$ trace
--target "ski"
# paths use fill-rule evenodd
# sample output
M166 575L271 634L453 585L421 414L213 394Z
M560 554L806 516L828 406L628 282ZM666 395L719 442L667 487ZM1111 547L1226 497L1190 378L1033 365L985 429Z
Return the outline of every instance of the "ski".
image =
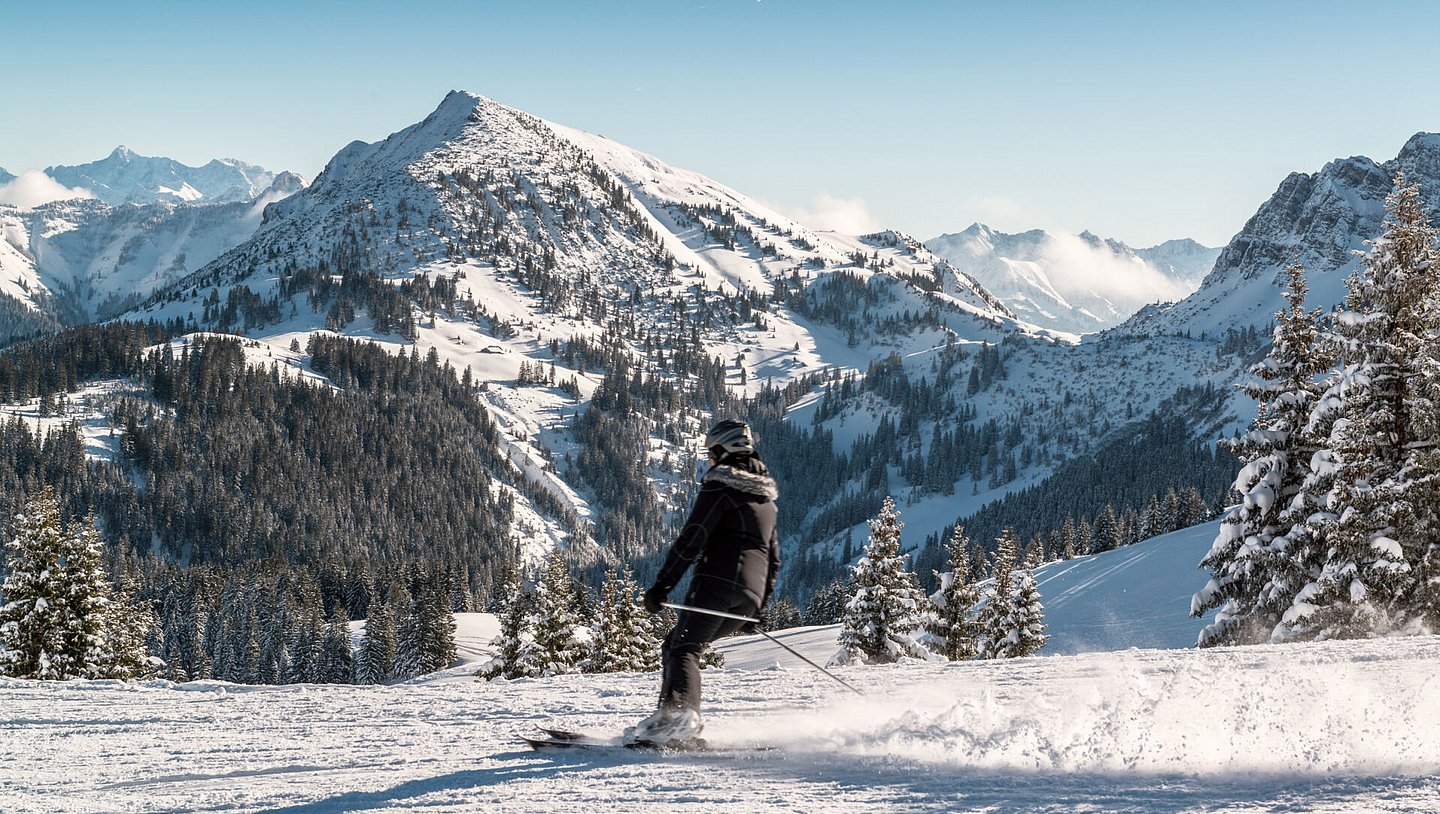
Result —
M549 739L571 741L582 741L586 740L599 741L604 739L584 734L580 732L537 725L536 728L547 735Z
M634 741L604 740L588 738L538 737L521 736L524 741L537 751L552 749L582 749L621 750L659 752L720 752L737 751L728 749L715 749L708 747L703 739L677 743L661 743L649 741Z
M613 737L598 737L579 732L537 725L537 729L546 737L520 736L535 751L574 749L624 750L663 753L686 753L690 752L718 754L764 751L774 748L767 746L737 747L712 747L702 738L673 743L662 743L650 741L626 741Z

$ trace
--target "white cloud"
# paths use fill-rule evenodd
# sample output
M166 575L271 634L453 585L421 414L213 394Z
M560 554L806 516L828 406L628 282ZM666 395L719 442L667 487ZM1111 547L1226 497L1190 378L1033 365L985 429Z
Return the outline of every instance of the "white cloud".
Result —
M870 214L863 198L840 198L824 193L813 198L809 208L791 210L788 214L797 221L816 230L831 230L849 235L858 235L879 231L883 226Z
M7 184L0 184L0 204L7 204L28 209L56 200L95 197L89 190L78 188L69 188L55 181L39 170L27 170Z
M1190 288L1167 277L1152 265L1138 258L1117 255L1103 245L1095 246L1076 235L1051 233L1039 249L1050 271L1051 282L1060 293L1068 297L1085 291L1093 292L1116 303L1131 303L1137 307L1146 303L1179 300L1192 292Z

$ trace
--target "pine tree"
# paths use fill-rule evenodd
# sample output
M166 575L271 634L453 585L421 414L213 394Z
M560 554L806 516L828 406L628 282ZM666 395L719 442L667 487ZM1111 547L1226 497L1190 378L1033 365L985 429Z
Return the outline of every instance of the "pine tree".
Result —
M1044 610L1032 570L1027 569L1019 572L1009 629L1006 639L1006 649L1008 657L1024 657L1034 655L1040 651L1050 637L1045 633Z
M623 575L609 575L602 586L600 606L593 626L591 655L586 664L586 672L639 672L659 669L659 653L655 639L654 621L637 603L638 587L628 569Z
M575 634L575 630L580 624L574 609L576 592L563 552L557 549L547 557L545 569L535 591L534 634L535 652L541 675L551 675L577 672L585 649Z
M535 654L532 614L533 598L524 591L518 576L512 575L504 590L499 635L491 642L496 654L480 673L487 678L503 677L508 679L535 676L541 674Z
M1061 528L1062 544L1062 550L1061 555L1063 559L1073 559L1083 550L1079 547L1078 540L1079 533L1072 516L1067 515Z
M355 669L349 630L345 617L343 606L337 605L336 609L325 629L321 661L321 681L325 683L346 684L355 682Z
M1109 551L1119 547L1123 544L1118 518L1112 505L1107 503L1102 510L1096 521L1094 528L1092 551L1097 552Z
M364 635L356 669L356 681L361 684L382 684L393 675L396 655L396 633L393 615L388 605L377 601L370 601Z
M1317 579L1300 590L1288 615L1286 635L1320 638L1345 638L1412 629L1435 611L1426 607L1431 590L1428 565L1437 523L1437 474L1440 470L1435 392L1440 384L1440 290L1436 283L1436 230L1428 223L1417 185L1401 182L1386 202L1385 233L1374 241L1361 270L1349 278L1344 310L1334 316L1334 337L1341 352L1341 366L1324 398L1340 400L1340 418L1334 422L1326 445L1334 468L1334 484L1325 501L1330 514L1311 529L1326 552Z
M450 593L442 581L436 579L422 595L419 608L419 622L421 629L422 649L418 671L422 674L433 673L450 667L457 658L457 649L455 641L456 624L451 608Z
M292 622L292 629L288 649L290 656L290 666L285 678L286 683L318 683L323 681L321 670L325 626L318 592L302 591L301 603L297 611L297 617Z
M843 618L845 608L849 601L849 587L843 579L836 579L822 587L813 595L805 610L804 623L808 625L825 625L837 623Z
M112 646L120 644L112 637L122 632L115 628L116 616L112 611L110 581L102 562L103 542L91 516L77 526L67 527L63 535L60 563L63 590L58 600L63 609L66 627L64 648L68 656L70 676L92 678L112 676L110 668L117 659L133 662L144 657L133 652L123 654L113 651Z
M1203 497L1195 486L1185 488L1182 499L1181 520L1182 527L1189 527L1204 522L1209 516L1209 510L1204 501Z
M1011 655L1009 640L1013 625L1015 576L1014 572L1019 544L1012 528L1007 526L998 539L992 565L991 585L985 594L985 602L978 616L978 622L983 632L984 644L981 650L981 657L988 659L1005 658Z
M870 533L863 558L851 569L851 598L846 608L839 640L841 650L837 657L839 661L859 660L868 663L889 663L906 656L924 658L925 650L914 638L924 621L926 599L914 574L905 570L900 548L902 524L892 497L886 496L877 517L869 521Z
M1305 309L1306 283L1301 265L1287 267L1287 307L1277 314L1271 350L1250 372L1254 378L1239 387L1259 404L1249 430L1237 439L1224 442L1242 463L1233 486L1242 501L1226 510L1213 546L1200 565L1213 573L1205 587L1192 598L1192 617L1216 610L1215 618L1199 635L1200 646L1262 642L1270 638L1308 576L1297 566L1297 555L1304 549L1291 534L1297 522L1311 516L1310 503L1303 493L1317 445L1307 428L1321 389L1316 377L1329 367L1329 359L1316 343L1319 311Z
M938 595L937 610L927 629L935 641L931 648L950 661L974 659L978 652L977 643L981 630L974 618L975 606L979 599L979 591L970 580L969 548L972 542L965 536L963 528L957 525L953 531L947 546L949 573L935 573L941 587Z
M16 515L14 536L5 544L5 563L9 573L0 591L6 602L0 606L0 673L13 677L56 680L77 676L80 665L76 654L68 651L70 636L65 584L62 568L66 542L59 506L48 486L40 495L29 502L22 513Z
M407 679L424 674L425 652L423 621L423 613L418 600L411 599L397 626L397 639L393 673L394 678Z
M145 679L153 676L165 666L163 661L149 655L148 640L158 625L153 606L135 599L135 592L129 580L124 579L112 598L108 614L109 626L105 633L103 654L98 673L99 677L126 679Z

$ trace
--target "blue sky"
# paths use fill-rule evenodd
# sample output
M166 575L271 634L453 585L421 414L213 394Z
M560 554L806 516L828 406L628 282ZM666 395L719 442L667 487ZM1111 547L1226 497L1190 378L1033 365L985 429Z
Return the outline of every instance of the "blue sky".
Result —
M194 164L222 155L313 176L336 150L354 139L373 141L423 118L451 88L469 89L552 120L596 132L708 175L789 212L896 227L924 239L982 220L1000 229L1090 230L1142 246L1183 235L1221 246L1290 171L1313 171L1331 158L1359 154L1389 159L1416 130L1440 130L1438 4L1387 2L876 2L777 0L523 2L266 0L248 3L129 0L122 2L0 3L4 49L0 53L0 166L12 171L99 159L117 145Z

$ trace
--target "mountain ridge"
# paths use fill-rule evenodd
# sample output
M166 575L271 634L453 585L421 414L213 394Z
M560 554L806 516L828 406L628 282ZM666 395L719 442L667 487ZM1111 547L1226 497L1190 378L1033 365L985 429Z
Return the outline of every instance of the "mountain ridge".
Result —
M1440 134L1421 132L1409 137L1395 157L1382 163L1361 155L1334 159L1314 173L1291 172L1217 257L1214 267L1191 297L1166 307L1150 309L1115 329L1119 333L1201 332L1267 324L1283 305L1281 274L1288 264L1298 261L1305 267L1311 305L1329 308L1343 300L1346 276L1357 268L1370 240L1382 233L1385 197L1394 190L1398 173L1419 182L1432 219L1440 218Z
M1219 252L1188 239L1175 239L1150 248L1134 249L1121 241L1099 237L1088 230L1077 235L1055 234L1039 229L1013 234L999 232L978 222L957 233L941 234L924 245L969 274L1028 322L1075 334L1093 333L1116 325L1150 302L1179 299L1192 292Z
M214 159L196 168L170 158L142 156L121 144L104 158L84 164L50 166L43 171L50 178L67 187L87 190L106 203L113 205L160 202L177 203L235 203L260 197L271 187L280 173L234 159Z

